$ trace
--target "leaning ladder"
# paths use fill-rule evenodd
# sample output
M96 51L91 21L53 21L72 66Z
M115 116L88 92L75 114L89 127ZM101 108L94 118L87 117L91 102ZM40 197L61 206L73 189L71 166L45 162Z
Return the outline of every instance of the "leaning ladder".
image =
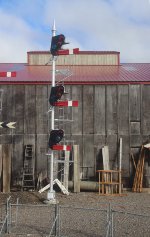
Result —
M34 162L33 155L33 149L32 145L27 145L25 146L24 157L23 174L23 179L22 186L23 190L35 189L35 185L34 172L34 164L33 160Z

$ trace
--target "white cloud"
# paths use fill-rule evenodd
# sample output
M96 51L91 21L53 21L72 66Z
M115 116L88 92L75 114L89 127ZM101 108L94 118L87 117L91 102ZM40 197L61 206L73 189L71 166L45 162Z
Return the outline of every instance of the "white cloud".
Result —
M1 10L0 11L0 26L1 24L0 33L1 37L0 38L0 62L26 62L26 52L33 49L35 50L39 47L38 42L38 40L36 43L36 35L25 21L13 15L7 13Z
M32 50L48 50L50 46L51 30L53 20L55 17L58 33L63 33L71 43L68 47L78 47L82 50L116 50L121 52L121 62L150 62L150 4L149 0L120 0L78 0L74 1L64 0L26 0L18 1L14 0L10 1L5 0L3 6L0 6L0 36L0 62L26 62L26 52ZM4 6L7 2L7 7Z
M149 44L150 36L150 10L149 6L148 1L135 0L131 1L127 0L115 0L110 3L107 1L94 1L86 0L71 2L66 1L68 0L56 0L53 6L53 11L51 15L49 12L52 7L52 2L47 0L46 12L45 16L46 16L47 23L51 23L54 16L57 21L59 32L61 28L69 34L69 31L81 32L86 35L86 37L82 46L85 50L117 50L121 52L121 57L122 61L146 62L150 61L150 48ZM80 41L80 35L77 36L78 41Z

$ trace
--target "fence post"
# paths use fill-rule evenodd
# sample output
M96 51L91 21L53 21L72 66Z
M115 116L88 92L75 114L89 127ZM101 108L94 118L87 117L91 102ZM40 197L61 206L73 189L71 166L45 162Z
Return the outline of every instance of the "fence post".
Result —
M113 237L113 209L112 211L111 203L109 203L109 232L108 236L111 237Z
M59 204L57 204L59 203L55 204L55 221L56 219L55 226L55 230L53 231L55 231L54 235L57 236L59 236Z
M111 203L109 203L109 237L111 237Z
M111 237L115 236L113 234L113 211L111 207Z
M18 212L19 202L19 198L17 198L16 207L16 215L15 222L15 226L17 226L18 220Z
M6 208L6 233L9 233L9 223L10 225L9 221L10 213L9 214L10 208L10 204L9 203L11 196L8 198L7 197Z
M107 226L106 237L113 237L113 227L112 222L113 218L112 220L112 214L111 203L109 203L108 210L107 214L108 212L107 218L108 223Z

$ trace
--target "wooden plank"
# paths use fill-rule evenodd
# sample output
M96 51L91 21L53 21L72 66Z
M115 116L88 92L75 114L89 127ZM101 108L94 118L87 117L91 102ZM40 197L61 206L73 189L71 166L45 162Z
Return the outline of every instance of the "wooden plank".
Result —
M72 145L79 145L79 152L80 162L80 166L83 166L83 139L82 135L72 135L71 139L72 138L73 141L74 139L74 144Z
M150 111L149 107L150 103L150 85L142 85L142 111L141 115L142 115L141 119L142 121L141 125L142 131L140 132L144 135L148 135L150 130Z
M64 171L64 179L63 184L67 190L68 192L68 186L69 172L69 165L70 151L65 151L64 154L65 152L65 156Z
M37 85L36 88L36 133L39 134L47 134L48 130L48 116L47 112L49 107L48 104L48 89L47 85Z
M143 177L144 173L143 175L144 169L145 155L145 153L142 158L141 172L140 183L139 188L139 192L142 192L143 184Z
M10 130L10 134L2 134L0 137L0 144L11 144L12 142L12 133L11 135L12 131L13 130L9 129ZM0 129L0 131L3 131L3 129Z
M83 86L83 134L93 134L94 132L94 125L93 127L94 122L93 109L94 109L93 102L94 98L93 95L94 93L93 86Z
M105 135L94 135L94 150L95 166L95 174L96 172L96 171L103 168L102 155L102 148L106 143L105 139Z
M122 159L121 166L122 172L122 176L125 180L125 182L129 182L129 178L130 162L130 151L129 140L129 136L127 135L122 135ZM118 145L119 147L119 144Z
M3 192L5 193L10 192L11 175L11 159L12 149L12 145L4 144L6 145L3 145L2 149L3 165Z
M16 123L15 127L17 127L13 130L13 134L23 134L24 132L24 105L25 101L23 100L25 100L24 89L24 85L16 85L12 87L13 95L13 102L11 106L11 110L13 110L14 117L13 120L17 122Z
M74 166L74 173L73 171L74 175L73 177L74 185L74 192L78 193L79 191L80 193L80 162L79 149L79 145L74 145L73 148Z
M108 146L104 146L102 149L103 164L103 169L106 170L110 170L109 154L109 151ZM108 173L106 173L105 175L104 173L104 177L105 183L109 178ZM106 192L106 193L110 193L110 187L109 186L105 186Z
M72 128L71 130L72 134L81 135L82 133L82 128L83 124L82 117L83 113L82 109L83 105L82 96L82 86L78 85L74 86L72 86L72 99L74 100L78 100L79 104L79 106L77 107L72 108L73 119L73 123L71 123L71 128Z
M129 102L128 89L128 85L118 85L118 131L119 135L128 135L129 133Z
M102 149L103 163L103 169L106 170L110 170L109 157L109 151L108 146L104 146Z
M139 135L137 135L131 134L130 137L130 146L133 147L140 147L142 143L142 139L143 141L142 136L141 134Z
M98 134L105 135L106 133L105 129L106 123L105 125L106 120L105 115L105 86L103 85L97 85L95 86L94 97L94 134Z
M48 156L47 158L46 154L48 151L48 135L46 134L42 135L37 135L36 146L36 171L37 175L40 173L42 173L43 176L47 177L48 170L46 169L49 169L48 164Z
M82 55L84 54L74 54L72 55L61 55L61 57L58 57L57 62L58 65L79 65L100 65L118 65L118 54L102 54L104 55L96 54L94 56L90 54ZM31 53L29 55L29 65L45 65L49 61L50 55L51 54L40 54L40 57L38 54L38 56ZM114 72L118 70L117 68L114 68Z
M115 134L113 135L111 135L107 136L106 143L107 144L109 148L110 164L110 168L113 169L117 169L118 167L118 158L117 160L118 152L118 142L117 135Z
M141 131L141 123L139 122L130 122L130 134L136 135L140 135Z
M95 167L94 150L93 142L94 140L94 136L92 135L83 135L83 167L89 167L89 168L84 168L83 173L85 177L87 172L88 172L88 177L88 178L93 177L95 177L96 173L95 175ZM88 171L86 170L88 169Z
M25 134L35 134L36 126L36 114L35 97L36 99L35 94L35 87L34 85L30 86L32 85L25 85L25 96L24 113L24 130Z
M117 118L117 89L116 85L108 85L106 88L106 134L109 135L113 134L118 132L118 128L117 123L118 123Z
M132 190L135 192L140 192L142 191L143 175L144 162L145 158L145 153L144 148L142 145L141 149L137 165L135 174L134 179Z
M131 121L140 121L141 117L141 90L140 85L129 85L129 112L130 110L129 115L130 122Z
M134 161L133 160L130 156L129 165L129 170L130 184L129 182L130 186L131 187L132 187L135 173L136 169L135 166L137 163L137 162L139 155L139 149L141 148L130 148L130 155L131 157L131 153L132 155L133 153ZM135 160L135 165L134 163Z
M149 188L150 186L150 171L149 160L147 163L145 159L144 173L144 177L143 184L144 182L144 187Z
M23 168L23 157L24 151L23 147L24 137L23 135L15 135L13 136L12 147L12 169L11 167L12 171L12 179L11 181L12 185L21 185Z
M14 117L14 111L11 106L13 103L13 102L12 85L4 85L3 88L3 99L2 116L2 121L12 121L13 123ZM3 134L7 134L7 135L11 134L12 130L13 129L7 129L3 128L5 129L1 129L1 133Z

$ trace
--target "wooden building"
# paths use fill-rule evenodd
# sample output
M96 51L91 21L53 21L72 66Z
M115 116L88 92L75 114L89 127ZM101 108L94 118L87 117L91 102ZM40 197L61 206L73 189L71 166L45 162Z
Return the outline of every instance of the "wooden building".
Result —
M123 158L122 163L123 175L123 182L126 187L130 186L133 173L133 163L130 157L130 152L137 153L142 144L149 141L150 135L150 64L137 63L120 64L120 52L80 51L78 55L59 56L56 65L56 70L66 69L67 73L70 71L70 75L65 81L65 88L69 93L68 98L79 101L79 107L73 108L72 113L69 109L69 113L65 112L65 116L69 116L75 121L69 125L65 124L65 134L66 138L73 140L80 146L80 167L89 167L88 172L88 178L92 179L96 177L96 170L99 163L97 153L100 148L108 143L110 155L111 168L115 168L117 163L118 145L119 138L122 137L123 141ZM35 167L36 173L47 170L47 159L46 154L48 147L48 143L50 124L50 113L46 113L49 109L49 99L51 83L51 64L50 60L51 56L49 52L27 52L27 63L9 64L0 64L0 71L8 71L12 70L17 71L17 77L0 78L0 89L3 90L2 105L0 117L0 121L16 121L16 129L0 129L0 140L1 144L12 144L12 185L20 177L23 165L24 146L28 144L32 144L35 161ZM145 163L145 177L148 177L150 173L149 163ZM64 75L58 73L57 80L63 80Z

